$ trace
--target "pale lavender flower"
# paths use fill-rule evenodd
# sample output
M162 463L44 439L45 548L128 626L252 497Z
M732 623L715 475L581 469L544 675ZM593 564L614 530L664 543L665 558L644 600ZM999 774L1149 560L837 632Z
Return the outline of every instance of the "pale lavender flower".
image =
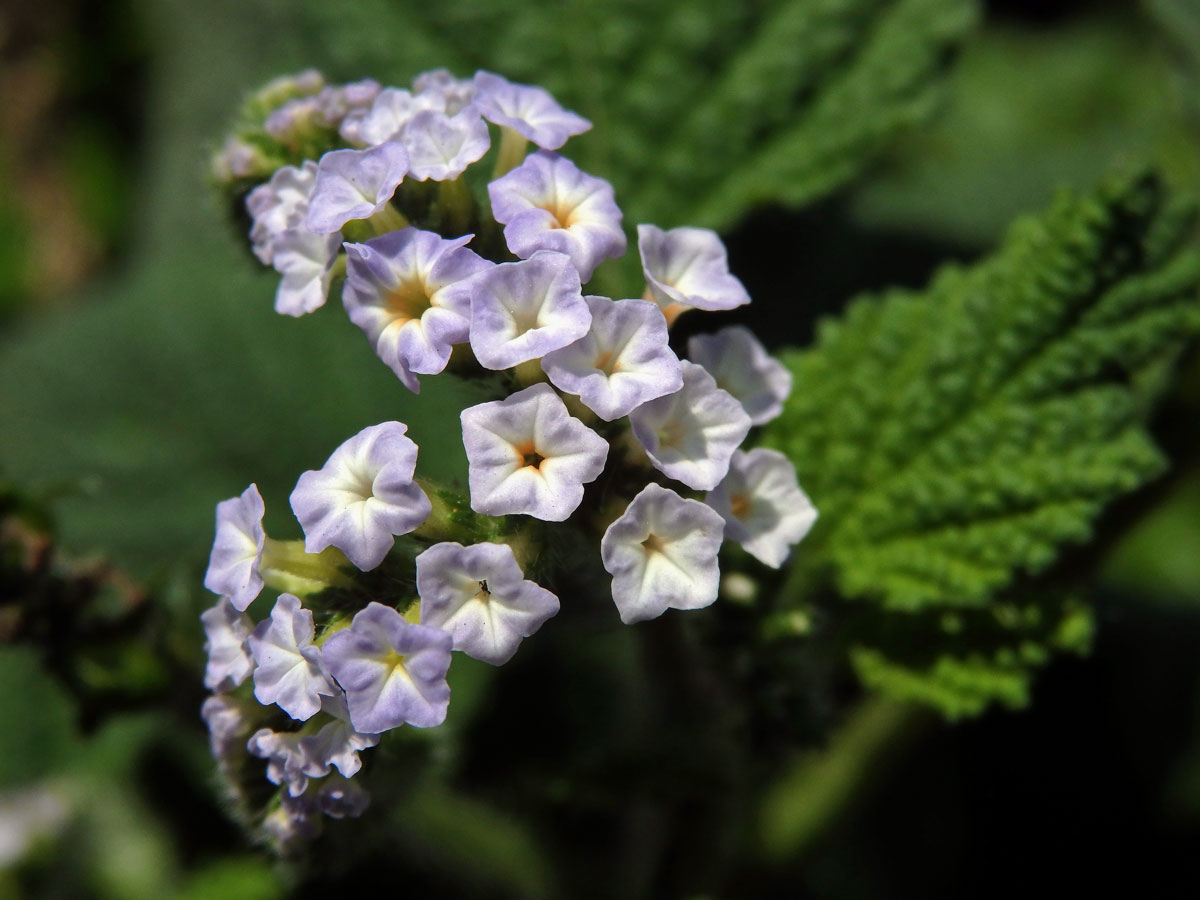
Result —
M328 767L317 766L301 749L302 732L277 732L267 728L261 728L253 734L247 742L246 750L253 756L267 760L267 778L271 783L287 787L287 793L294 797L303 794L308 784L308 779L321 777L328 773Z
M652 225L638 225L638 246L648 290L670 320L686 309L725 310L749 303L750 298L741 282L729 272L726 250L718 235L711 230L691 227L682 227L664 231Z
M583 298L578 273L566 255L542 250L527 260L497 265L472 279L470 343L477 360L485 368L502 370L539 357L574 342L587 332L592 317Z
M672 491L651 482L636 496L625 512L609 526L602 539L601 551L604 567L612 576L612 594L622 620L626 624L655 618L668 609L698 609L709 605L717 598L719 581L718 553L722 540L724 522L718 514L700 502L683 498Z
M419 112L429 110L446 112L446 98L441 92L427 91L417 95L403 89L385 87L374 99L369 109L349 115L341 123L340 132L347 141L360 146L377 146L394 139L406 123Z
M569 137L583 133L591 128L591 122L576 114L562 108L547 91L539 87L513 83L494 73L479 70L474 77L475 96L473 101L483 117L497 125L511 128L543 149L556 150L564 144Z
M407 723L419 727L437 726L444 721L450 697L446 676L451 659L452 637L440 629L407 623L396 610L373 601L353 618L351 625L327 638L323 651L327 665L345 691L352 725L362 733L380 733Z
M210 745L213 756L223 764L233 761L242 750L255 722L248 711L248 705L253 705L258 708L256 704L227 694L219 694L207 697L201 707L201 715L205 722L210 734Z
M596 265L605 258L622 256L626 249L626 238L621 226L622 213L615 202L612 187L607 181L583 173L570 159L548 151L539 151L528 156L522 164L487 186L495 220L505 224L504 235L509 249L523 259L540 250L552 250L569 255L584 283L590 278Z
M769 355L766 350L749 329L739 325L731 325L711 335L694 335L688 341L688 356L694 362L704 367L714 378L718 385L738 399L755 425L760 425L782 414L783 404L792 389L792 375L783 364Z
M259 570L266 538L262 523L265 507L256 485L252 483L241 495L218 503L216 510L216 534L204 583L208 590L227 597L235 610L244 611L262 590L263 580Z
M551 592L524 577L511 548L505 544L479 543L465 547L457 543L447 542L432 546L416 557L416 583L421 602L420 620L422 624L439 628L453 635L454 649L487 663L501 665L511 659L522 639L531 635L560 609L558 598Z
M273 173L269 181L254 188L246 197L245 206L252 219L250 234L253 252L266 266L273 263L276 243L285 232L300 225L303 221L315 180L317 164L306 160L301 167L282 166Z
M277 312L296 317L309 313L325 304L333 277L333 265L337 258L341 242L341 234L337 232L328 235L314 234L301 224L285 231L276 238L273 247L273 266L283 276L277 289L274 307Z
M473 102L475 94L474 82L470 79L458 79L443 67L417 75L413 82L413 91L419 97L432 96L439 98L444 105L444 113L452 116Z
M322 711L333 719L314 734L306 735L300 742L300 748L315 770L323 769L322 774L328 772L331 765L348 779L359 771L362 764L358 752L378 745L380 734L356 732L350 722L348 707L345 699L339 690L336 695L322 698Z
M420 389L414 373L435 374L444 370L454 345L469 339L471 308L471 288L466 279L493 265L463 246L472 238L472 234L448 241L433 233L409 227L357 244L346 244L347 274L342 300L351 320L364 330L379 356L412 392Z
M263 818L262 829L274 842L278 853L286 855L299 852L299 846L315 839L321 834L323 821L318 811L315 799L309 795L293 796L289 793L285 792L280 801L279 805L269 811Z
M215 605L201 614L200 618L206 633L206 645L207 662L203 684L210 690L222 692L234 689L249 677L254 667L254 662L247 648L247 642L254 625L248 616L234 608L226 598L222 597Z
M232 181L249 178L257 174L269 164L265 155L256 147L237 137L229 137L212 159L211 166L212 175L220 184L227 184Z
M727 476L705 499L706 503L718 512L725 521L725 537L738 542L752 555L768 566L779 568L787 557L790 548L807 534L818 517L817 511L807 496L799 487L794 466L782 453L764 448L756 448L748 452L735 451Z
M269 618L259 623L249 638L251 652L257 665L254 670L255 696L263 705L276 704L295 720L307 720L320 710L323 696L330 696L338 692L330 680L321 661L320 649L313 643L314 623L311 611L302 608L299 599L293 595L285 593L280 595Z
M681 362L684 387L675 393L648 402L634 409L629 415L633 434L646 451L654 466L668 476L698 490L711 490L724 478L733 452L745 438L751 427L750 419L736 398L718 387L712 377L703 367L685 360Z
M375 80L369 78L342 85L324 87L317 96L318 113L317 120L319 124L331 128L336 127L351 111L368 109L381 90L380 84Z
M360 817L370 804L370 795L360 785L341 776L332 774L322 782L316 793L316 803L319 810L326 815L336 819Z
M569 414L565 405L551 387L543 382L516 393L503 400L484 403L464 410L460 416L469 467L469 483L472 509L486 515L527 514L546 521L565 521L583 500L584 484L593 481L603 470L609 449L607 441Z
M386 142L365 150L336 150L326 153L320 160L305 222L308 229L318 234L328 234L339 231L347 222L368 218L387 206L396 189L408 173L409 157L403 145L395 142Z
M349 722L345 700L338 691L335 697L322 697L322 711L332 718L314 733L307 728L300 731L278 732L265 728L257 730L247 743L247 749L252 755L268 760L267 778L274 784L287 786L289 795L296 798L305 792L309 779L325 778L334 767L346 779L360 771L361 763L358 753L377 744L380 735L355 732Z
M668 329L664 318L654 303L633 299L614 301L601 297L587 296L586 301L592 314L591 327L584 337L568 346L544 355L542 367L551 382L561 390L579 396L585 405L608 422L621 418L643 403L679 390L683 383L680 362L668 345Z
M464 109L452 117L435 110L420 111L402 126L398 138L409 153L409 176L418 181L446 181L458 178L468 166L483 157L490 147L490 138L486 124L473 109Z
M311 131L321 121L321 105L317 95L290 99L271 112L265 120L264 129L274 139L286 145L292 145Z
M320 470L309 470L301 475L290 497L291 506L306 535L306 552L317 553L330 546L338 547L360 570L367 571L380 564L394 543L394 536L408 533L420 525L431 512L430 500L413 480L418 446L406 435L407 425L392 421L368 427L338 447Z

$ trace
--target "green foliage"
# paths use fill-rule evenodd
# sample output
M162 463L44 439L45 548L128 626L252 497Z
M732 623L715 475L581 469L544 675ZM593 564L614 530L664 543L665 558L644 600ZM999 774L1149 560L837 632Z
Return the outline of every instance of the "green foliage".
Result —
M596 121L596 131L578 140L580 164L617 181L630 221L692 222L729 173L758 170L754 149L809 143L820 152L804 165L830 175L819 185L770 179L797 204L833 188L887 143L936 93L941 64L972 18L967 0L793 0L737 9L725 4L449 4L438 12L406 2L363 1L335 6L310 2L297 7L145 4L150 44L162 49L148 131L158 139L146 163L137 241L126 276L93 294L83 307L7 337L0 356L0 421L12 424L0 449L0 462L21 483L74 485L61 507L64 544L80 551L102 548L139 574L177 557L201 560L210 536L213 503L257 479L268 502L268 526L291 528L284 501L298 472L317 466L340 440L362 426L391 417L410 422L421 444L424 474L452 479L463 469L453 410L463 401L447 378L431 379L420 399L407 396L336 307L293 322L269 309L276 280L221 232L213 211L204 207L205 146L212 147L242 93L276 75L314 64L338 79L371 76L394 82L441 64L463 74L484 66L548 87ZM663 134L692 134L741 103L751 104L746 126L722 148L676 146L669 161L660 156ZM720 187L720 206L706 221L730 221L764 196L742 188ZM648 206L656 174L670 168L676 206ZM826 133L839 103L844 140ZM763 79L776 93L754 97L749 85Z
M1200 472L1192 471L1186 479L1179 482L1169 498L1119 542L1106 562L1102 574L1106 586L1131 596L1184 610L1195 610L1200 600L1200 555L1196 551L1196 537L1200 532Z
M443 788L428 786L413 792L403 805L393 810L392 826L397 843L411 850L415 858L433 861L463 887L463 895L470 895L484 889L498 890L506 896L533 898L550 896L551 875L545 858L534 838L522 824L511 817L471 798Z
M764 794L758 821L763 856L778 861L793 859L822 834L830 820L852 803L855 795L895 756L898 741L909 728L910 709L885 698L874 698L856 709L834 735L830 745L817 752L800 757Z
M27 648L0 647L0 678L7 687L0 695L0 715L9 726L0 730L0 758L5 762L0 772L0 791L47 776L69 760L78 748L74 706L59 685L43 672L35 652Z
M273 900L284 895L284 886L272 871L268 861L255 857L230 857L211 863L194 873L178 896L179 900L211 900L218 897L228 900Z
M990 26L968 45L959 60L946 107L931 125L903 136L881 171L872 176L851 199L854 217L860 224L910 233L915 229L940 240L984 248L993 244L1013 218L1036 205L1056 186L1097 182L1121 156L1151 157L1173 182L1193 188L1200 186L1200 41L1192 0L1162 0L1148 5L1174 9L1175 16L1157 33L1135 4L1089 11L1053 29Z
M854 302L841 321L823 321L815 348L787 357L797 385L782 417L767 431L767 441L788 453L822 514L798 574L828 568L844 597L866 600L890 613L896 628L950 634L941 618L928 625L919 619L953 608L963 629L963 653L935 648L906 681L890 657L861 651L855 660L867 681L900 695L927 700L952 713L974 711L990 696L1015 704L1024 700L1023 670L1040 659L1007 651L1026 625L1002 627L1003 641L986 637L1001 609L991 599L1020 575L1037 575L1055 560L1062 545L1086 541L1103 507L1159 474L1165 463L1142 424L1151 400L1143 373L1200 328L1196 291L1200 262L1189 248L1193 207L1170 197L1156 176L1113 177L1091 195L1061 194L1045 216L1018 221L997 254L969 268L946 267L924 293L899 291ZM1038 629L1073 617L1039 612ZM885 644L911 649L912 634Z
M933 706L952 719L981 713L993 702L1012 708L1024 707L1029 701L1031 671L1047 663L1054 652L1084 653L1090 648L1093 628L1089 608L1064 591L1025 601L998 600L983 609L940 613L896 614L875 617L869 635L861 635L850 657L863 683L891 696Z
M463 76L479 68L494 69L515 80L544 85L562 101L595 121L595 132L573 141L568 152L586 169L613 181L628 221L727 227L751 209L765 203L802 206L843 185L904 131L927 117L940 97L947 61L974 21L976 5L970 0L757 0L751 3L695 2L638 3L633 0L535 0L516 6L496 0L448 0L431 15L427 4L374 0L348 5L305 0L301 21L327 38L320 53L331 56L330 75L372 75L397 82L429 67L446 66Z
M1144 5L1170 45L1178 95L1176 99L1185 109L1195 127L1200 127L1200 8L1191 0L1144 0Z

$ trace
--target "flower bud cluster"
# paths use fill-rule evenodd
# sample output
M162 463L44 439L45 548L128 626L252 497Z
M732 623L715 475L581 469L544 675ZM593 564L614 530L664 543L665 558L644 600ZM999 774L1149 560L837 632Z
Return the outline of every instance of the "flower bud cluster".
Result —
M331 87L312 75L271 86L263 127L274 139L305 147L315 133L338 141L319 156L278 167L245 195L253 253L281 275L274 306L284 315L310 314L340 289L341 303L377 355L409 391L446 369L487 382L496 398L460 411L470 498L418 478L418 447L401 421L371 426L340 445L321 468L301 475L290 498L304 541L276 542L262 530L263 502L255 486L217 506L217 534L204 584L222 598L202 617L209 638L205 709L215 754L232 777L248 756L266 761L266 777L281 789L261 822L280 844L310 835L321 817L359 814L368 800L353 778L363 764L358 755L399 726L434 727L447 717L452 650L498 666L560 608L555 594L524 576L531 567L552 581L540 558L555 529L527 527L531 518L593 535L623 623L710 605L719 593L718 551L727 538L770 567L779 567L817 517L786 458L772 450L740 448L753 427L778 415L791 386L790 374L740 325L691 339L683 360L669 346L669 326L686 310L727 310L750 302L717 234L704 229L636 226L645 288L638 298L612 299L583 292L599 264L625 254L627 239L612 187L557 151L591 126L540 88L518 85L485 71L463 81L441 70L420 75L408 90L360 83ZM397 595L383 597L364 588L364 575L388 567ZM279 592L273 608L256 622L246 612L266 586Z

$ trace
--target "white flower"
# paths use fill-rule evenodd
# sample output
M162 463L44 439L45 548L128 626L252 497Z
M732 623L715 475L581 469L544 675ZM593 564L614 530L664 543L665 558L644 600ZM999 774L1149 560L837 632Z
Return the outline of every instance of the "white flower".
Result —
M522 164L487 186L495 220L505 224L504 234L507 245L518 257L527 258L539 250L552 250L569 255L584 283L590 278L597 264L606 258L625 254L627 241L621 226L622 214L615 202L612 186L606 181L584 173L570 160L553 152L539 151L528 156Z
M450 697L446 674L450 665L452 640L449 634L436 628L407 623L396 610L373 601L367 607L356 614L350 626L329 636L323 651L331 671L345 691L353 728L364 733L378 734L406 723L419 727L433 727L444 722Z
M612 575L612 594L623 622L628 624L658 617L667 609L698 609L709 605L717 598L719 581L718 553L725 525L719 515L700 502L683 498L672 491L650 483L637 495L623 514L608 527L601 541L601 553L605 569Z
M458 178L469 166L486 154L490 146L490 138L486 124L473 109L467 108L452 117L434 109L417 113L402 127L398 139L405 145L410 157L409 176L415 180L449 181Z
M549 385L537 384L501 400L476 405L461 412L464 445L468 456L471 505L476 512L497 516L513 513L527 514L546 521L565 521L583 500L584 484L593 481L603 471L609 447L607 441L569 415L564 403Z
M308 553L317 553L330 546L338 547L360 570L367 571L380 564L394 543L394 536L410 532L421 524L431 511L430 501L413 479L417 454L417 445L405 435L406 426L399 422L385 422L365 429L338 447L320 470L310 470L301 475L290 497L291 506L306 535L305 547Z
M668 326L654 303L635 299L612 301L605 297L584 297L592 314L591 328L584 337L562 349L550 352L542 359L542 367L550 381L561 390L579 396L586 406L608 422L621 418L646 401L678 391L683 383L680 362L668 345Z
M473 237L469 235L448 241L433 233L410 227L384 234L361 244L346 243L347 277L342 296L344 305L352 321L365 331L377 354L411 391L420 390L415 374L436 374L445 369L454 344L469 340L471 288L466 279L493 265L463 246Z
M268 182L255 187L246 197L245 206L252 219L250 234L254 253L266 266L273 263L275 243L284 232L299 225L303 220L315 179L317 164L306 160L301 167L283 166L275 171Z
M485 118L499 126L511 128L543 149L554 150L562 146L570 136L581 134L591 128L591 123L582 117L561 107L548 92L539 87L513 83L494 73L479 70L474 77L474 103Z
M817 519L817 511L807 496L799 487L794 466L782 453L765 448L757 448L747 452L735 451L727 476L704 500L725 519L725 536L742 544L745 550L768 566L779 569L792 546L804 537Z
M313 233L302 224L284 231L274 242L272 265L282 276L276 295L274 307L277 312L296 317L312 312L325 304L333 277L333 265L337 258L341 243L340 231L326 235Z
M332 697L322 697L322 711L331 719L314 734L307 735L301 742L301 749L314 764L328 772L330 766L335 767L347 779L359 771L362 764L358 752L378 745L380 734L356 732L350 721L348 707L344 696L339 692Z
M446 99L441 93L434 91L423 91L415 95L408 90L397 88L385 88L378 93L369 108L349 114L342 122L339 129L340 135L352 144L362 147L376 146L394 139L406 123L420 112L431 110L439 112L446 112Z
M725 247L716 233L708 229L685 227L664 231L652 225L638 225L638 246L648 290L670 320L686 309L725 310L749 303L750 298L741 282L729 272Z
M454 639L454 648L476 659L495 665L505 663L514 655L521 640L531 635L548 619L559 611L559 600L554 594L524 577L511 548L504 544L480 543L465 547L457 543L446 542L434 545L416 557L416 580L421 603L420 623L447 631Z
M216 534L204 583L209 591L228 597L235 610L244 611L262 590L263 582L260 570L266 537L262 524L264 505L256 485L252 483L240 496L220 502L216 509Z
M704 367L714 378L718 386L738 399L755 425L763 424L779 415L792 387L792 375L782 363L770 356L750 330L741 325L731 325L711 335L694 335L688 341L688 356L694 362Z
M408 154L403 145L395 142L387 142L365 150L334 150L323 155L319 163L305 221L306 228L318 234L329 234L338 231L350 221L368 218L387 206L396 189L408 173L409 161Z
M337 689L332 685L320 660L320 649L313 644L314 624L311 611L302 608L298 598L286 593L280 595L269 618L258 625L249 639L250 649L257 665L254 671L255 696L264 705L277 704L294 719L307 720L321 709L321 697L335 694Z
M592 318L582 295L579 276L568 257L560 253L540 251L527 260L497 265L472 278L470 344L477 359L484 368L503 370L537 358L568 345L586 334Z
M247 642L253 627L252 621L223 597L216 605L202 613L201 620L206 633L206 644L207 662L204 680L205 687L214 691L229 691L241 684L252 673L254 662L248 650Z
M675 393L644 403L629 414L633 434L645 449L654 466L665 474L697 490L712 490L728 472L730 456L750 431L751 422L741 405L732 395L718 388L712 376L700 366L685 360L681 362L684 387Z

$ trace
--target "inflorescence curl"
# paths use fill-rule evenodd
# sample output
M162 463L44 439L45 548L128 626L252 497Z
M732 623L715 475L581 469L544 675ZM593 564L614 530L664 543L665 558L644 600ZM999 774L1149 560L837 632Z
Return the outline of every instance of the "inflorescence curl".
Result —
M410 89L384 88L370 80L333 87L312 71L274 82L252 99L259 144L235 134L217 155L213 170L225 184L245 186L252 252L281 275L275 301L278 312L298 317L321 307L339 282L345 311L408 391L449 368L460 376L490 379L500 397L460 411L472 516L450 501L452 490L419 477L418 443L401 421L376 424L345 441L319 470L302 473L290 498L305 540L275 541L263 530L264 503L255 485L217 506L216 537L204 585L221 597L202 617L208 640L206 719L214 752L233 791L249 757L260 758L278 791L266 806L247 812L281 848L318 832L322 818L361 815L369 798L356 779L361 753L402 724L427 729L445 721L451 696L446 677L454 650L498 666L560 609L557 595L524 576L533 564L551 581L555 573L538 562L555 529L527 527L529 517L586 534L612 577L612 597L625 624L710 605L719 595L718 549L727 538L776 569L817 518L787 459L774 451L740 449L752 428L779 415L791 378L745 327L735 326L691 340L688 360L680 360L668 345L668 328L683 311L731 309L751 301L715 233L704 229L636 226L646 290L641 298L611 299L582 292L599 263L626 253L627 238L611 184L580 169L558 149L592 125L545 92L483 71L464 81L440 70L418 76ZM382 566L403 568L413 593L384 603L360 586L359 575ZM589 485L617 471L609 484L634 485L628 502L610 496L581 513ZM273 609L256 624L247 611L265 587L278 592ZM272 159L316 156L272 167ZM323 600L336 587L336 607Z

